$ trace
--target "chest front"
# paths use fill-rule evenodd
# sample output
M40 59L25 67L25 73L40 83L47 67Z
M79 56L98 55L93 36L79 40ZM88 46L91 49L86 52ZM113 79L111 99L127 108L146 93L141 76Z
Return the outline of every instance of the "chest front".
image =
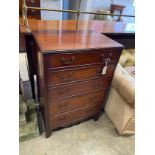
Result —
M114 71L119 59L123 47L119 44L104 36L90 33L87 34L87 37L81 33L69 32L71 33L66 33L61 36L51 33L49 38L47 34L35 32L34 37L36 41L38 47L36 53L37 53L38 69L37 75L38 79L38 85L40 100L40 108L42 112L45 128L47 138L53 130L64 127L73 125L82 121L87 120L91 118L98 118L104 103L104 99L106 92L110 85ZM46 38L46 43L41 40L42 38ZM97 43L94 37L99 37L98 41ZM92 42L88 43L89 39ZM40 35L44 35L40 38Z

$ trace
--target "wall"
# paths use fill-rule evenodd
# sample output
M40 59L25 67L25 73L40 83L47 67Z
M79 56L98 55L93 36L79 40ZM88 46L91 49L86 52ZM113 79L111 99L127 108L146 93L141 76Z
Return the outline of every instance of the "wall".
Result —
M83 11L88 11L89 12L91 10L92 0L81 0L80 10ZM89 18L89 14L80 14L80 15L79 19L82 20L88 20Z
M65 10L69 9L67 10L78 10L79 8L79 2L80 0L64 0L62 1L66 3L63 3L63 9ZM91 6L91 2L93 1L90 0L81 0L81 1L80 10L83 11L90 11ZM70 19L75 19L76 21L77 17L77 14L73 13L63 13L62 15L63 17L61 18L65 20ZM81 14L79 18L81 20L87 20L89 19L89 15L83 14Z
M62 1L64 0L41 0L40 3L41 3L41 7L44 8L58 9L62 9ZM44 20L62 20L62 13L60 12L43 11L41 11L41 19Z

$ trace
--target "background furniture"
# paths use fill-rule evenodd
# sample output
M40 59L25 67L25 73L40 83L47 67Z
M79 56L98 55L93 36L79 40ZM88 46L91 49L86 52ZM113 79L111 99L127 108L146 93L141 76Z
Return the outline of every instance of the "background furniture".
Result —
M120 16L121 15L125 7L126 6L112 4L111 5L110 13L112 14L116 14L114 13L119 11L120 12ZM115 21L121 21L121 16L117 17L117 20ZM114 18L116 16L111 16Z
M27 17L31 19L40 19L40 10L28 10L27 13ZM40 7L40 0L24 0L26 1L26 5L28 6L35 7ZM19 0L19 16L22 16L22 0Z
M134 32L130 32L122 33L123 32L118 33L104 32L103 33L103 34L112 39L122 44L123 46L124 44L124 48L127 49L135 48L135 33Z
M70 31L62 30L64 31L57 31L45 30L43 31L33 31L32 33L36 42L35 55L37 67L37 73L39 90L40 102L41 103L40 107L45 125L46 137L50 135L51 131L59 128L69 126L88 119L93 117L96 121L99 117L106 92L111 82L113 74L121 53L123 46L116 42L103 35L99 34L95 32L85 31L80 31L76 30ZM107 68L103 74L102 73L103 67L104 69L106 64Z
M132 66L130 67L134 72L134 50L132 50L132 54L128 53L125 50L123 53L120 59L120 64L118 64L113 78L112 85L112 86L109 92L109 96L105 107L105 111L113 123L117 130L119 134L123 135L124 134L134 134L135 132L135 95L134 80L135 82L134 76L131 76L130 71L128 74L127 70L129 69L129 66Z
M103 15L105 16L101 15L95 15L94 18L96 20L105 20L112 21L113 20L111 16L109 15ZM110 14L110 11L106 11L102 9L101 9L97 11L97 13L101 13Z

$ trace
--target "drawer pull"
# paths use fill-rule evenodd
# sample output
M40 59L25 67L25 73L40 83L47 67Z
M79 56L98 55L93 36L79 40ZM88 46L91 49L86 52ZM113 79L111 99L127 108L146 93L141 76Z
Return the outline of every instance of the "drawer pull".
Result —
M105 63L108 64L111 60L109 57L105 59Z
M69 102L65 102L65 104L61 105L60 103L58 106L59 108L63 108L67 106L68 106Z
M105 54L101 54L102 61L107 64L108 63L112 60L110 58L112 57L112 53L111 52L107 54L109 55L105 56Z
M72 56L72 58L68 60L64 59L66 58L61 57L60 59L62 63L62 64L67 65L73 64L75 60L75 56Z

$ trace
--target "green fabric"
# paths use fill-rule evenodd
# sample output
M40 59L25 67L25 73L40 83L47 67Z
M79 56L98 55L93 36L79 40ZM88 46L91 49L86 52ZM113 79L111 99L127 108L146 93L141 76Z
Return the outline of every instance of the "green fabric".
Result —
M38 127L37 120L35 120L19 128L19 134L20 132L19 139L20 142L34 138L39 136L39 132Z
M133 49L131 50L132 49L127 50L126 48L126 50L124 49L120 57L119 62L121 65L121 66L125 67L126 66L135 66L135 54Z
M19 104L19 114L21 115L26 113L27 109L26 103L24 102L23 102Z
M26 103L29 109L35 109L35 104L34 100L28 100Z
M19 126L23 126L27 124L26 119L26 118L25 114L21 115L19 117Z
M37 120L37 116L35 108L35 104L34 100L30 100L26 102L27 108L27 117L29 121L27 123L26 121L26 117L23 116L25 115L20 115L19 120L20 125L19 132L19 141L21 142L26 140L30 140L31 139L39 136L39 132Z
M22 95L19 95L19 113L20 115L25 114L27 110L27 106L26 103L25 103L23 98Z

